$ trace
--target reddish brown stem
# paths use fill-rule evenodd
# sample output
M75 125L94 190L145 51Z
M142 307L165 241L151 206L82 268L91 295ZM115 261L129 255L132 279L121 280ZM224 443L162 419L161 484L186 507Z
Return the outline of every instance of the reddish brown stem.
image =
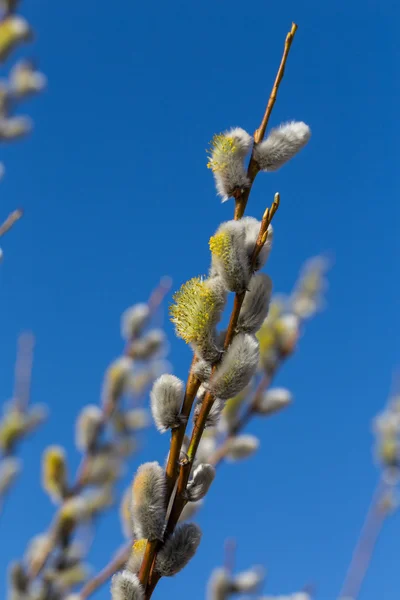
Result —
M23 212L22 209L18 209L14 211L7 217L7 218L0 226L0 237L1 237L10 230L17 221L23 216Z

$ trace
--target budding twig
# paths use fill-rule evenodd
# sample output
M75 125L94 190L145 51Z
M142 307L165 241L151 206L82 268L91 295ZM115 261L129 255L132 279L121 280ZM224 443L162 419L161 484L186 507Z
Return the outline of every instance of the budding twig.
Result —
M1 237L7 233L19 219L23 216L23 212L22 209L18 209L14 211L13 211L0 226L0 237Z

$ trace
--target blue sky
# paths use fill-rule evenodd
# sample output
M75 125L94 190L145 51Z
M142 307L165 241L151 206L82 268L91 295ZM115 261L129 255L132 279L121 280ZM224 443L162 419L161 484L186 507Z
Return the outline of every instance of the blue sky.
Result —
M10 395L17 334L28 327L37 336L32 399L49 404L51 415L41 434L23 445L24 472L1 523L0 582L3 591L6 562L21 555L28 538L46 528L52 508L39 487L39 457L46 444L64 444L77 464L72 444L73 420L81 404L97 401L104 367L120 352L119 316L128 305L145 299L162 274L172 276L175 290L184 280L208 270L208 239L221 221L231 218L234 205L217 200L210 172L206 168L205 148L214 133L234 125L253 131L260 121L281 54L283 41L293 19L300 25L270 125L291 119L305 120L314 132L308 148L280 172L258 178L247 211L259 217L277 190L281 193L281 207L276 219L276 242L268 268L276 290L288 292L304 259L324 251L334 256L326 311L308 325L296 356L285 367L277 381L293 390L296 404L283 415L248 426L263 440L259 454L244 464L222 466L199 520L205 534L198 555L182 574L161 584L155 596L204 598L205 582L212 568L221 563L225 538L234 536L238 542L237 563L240 569L260 562L268 567L267 593L288 593L314 581L320 600L336 598L378 474L372 460L370 420L385 402L399 357L399 318L395 263L399 258L398 157L398 6L389 1L281 2L218 0L211 2L101 2L90 0L75 5L40 0L22 6L37 32L36 44L22 53L36 58L49 79L48 91L25 107L36 123L32 138L1 150L7 173L1 185L1 215L23 205L26 216L2 242L5 258L0 270L1 367L0 394L5 399ZM396 515L386 525L359 600L397 599L400 520ZM90 558L96 567L103 565L122 538L115 514L102 522ZM182 342L173 338L172 328L166 319L175 373L185 378L191 355ZM164 460L168 440L152 431L145 439L141 460ZM110 597L106 588L95 597L99 600Z

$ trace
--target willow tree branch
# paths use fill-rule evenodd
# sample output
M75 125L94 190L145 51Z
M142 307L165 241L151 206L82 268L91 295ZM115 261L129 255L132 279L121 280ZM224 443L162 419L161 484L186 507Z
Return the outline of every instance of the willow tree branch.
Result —
M23 216L23 212L22 209L18 209L14 211L13 211L0 226L0 237L1 237L7 233L19 219Z
M297 28L296 24L292 23L291 31L287 35L285 40L284 49L281 61L272 89L263 118L259 128L254 132L254 141L256 145L263 140L272 110L276 100L279 87L284 75L286 63L289 53ZM259 168L254 158L254 153L253 151L248 168L248 173L249 185L235 200L235 219L240 219L244 214L252 186L256 176L259 171Z
M352 600L357 600L371 561L373 553L384 523L388 513L382 504L383 499L388 486L381 477L376 488L352 556L348 570L339 595L339 600L351 599Z
M106 583L112 576L116 572L122 568L128 560L131 549L131 542L129 542L122 547L111 561L96 575L86 583L78 595L79 600L85 600Z

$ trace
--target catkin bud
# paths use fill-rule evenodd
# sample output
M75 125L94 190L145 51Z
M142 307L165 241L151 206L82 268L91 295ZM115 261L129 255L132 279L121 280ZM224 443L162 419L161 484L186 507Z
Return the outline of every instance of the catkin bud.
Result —
M211 484L214 479L216 473L215 469L212 465L208 464L200 464L194 471L192 480L188 484L186 492L188 501L195 502L202 499L207 493Z
M251 136L247 132L240 128L234 128L224 133L215 135L212 140L210 146L210 159L207 165L213 172L214 177L218 194L224 203L237 191L249 186L249 181L245 167L244 160L250 149L253 141Z
M42 461L42 483L44 488L53 500L57 501L62 499L65 493L67 485L67 472L65 451L62 447L56 446L50 446L45 450Z
M216 427L220 419L225 403L223 399L216 398L213 403L207 417L205 425L205 429L210 428ZM193 422L196 422L202 407L204 397L200 397L197 401L193 413Z
M154 421L159 431L164 432L170 429L178 427L181 423L180 412L185 392L185 386L183 381L172 375L164 374L155 381L150 395L151 401L151 408Z
M212 255L212 274L216 274L220 276L227 290L234 292L239 293L245 290L250 279L250 264L246 249L245 233L245 229L242 222L233 220L221 224L215 235L210 238L209 245Z
M183 524L175 529L171 536L166 541L159 553L156 560L155 570L162 576L171 577L182 570L195 554L199 545L201 538L201 530L196 524Z
M265 393L257 404L256 406L256 410L259 414L266 415L271 415L287 407L292 401L292 395L287 389L283 388L272 388Z
M283 124L277 128L273 129L265 140L254 147L254 157L259 166L262 171L275 171L281 167L292 158L306 145L310 138L311 134L310 128L303 122L292 122Z
M255 337L248 334L241 333L236 335L226 352L220 364L211 378L209 384L209 388L213 395L224 400L229 398L237 394L247 386L255 372L257 368L259 358L258 343Z
M258 439L254 436L249 434L245 434L234 437L228 443L228 450L226 456L227 459L233 461L244 459L250 457L258 448L260 443Z
M28 41L32 36L32 31L27 21L19 16L12 15L0 21L0 62L4 62L9 55L20 43Z
M134 341L129 348L129 356L134 359L141 360L148 360L158 353L165 343L165 335L163 331L159 329L155 329L150 331L143 337Z
M255 333L260 329L268 313L272 289L272 282L269 276L265 274L258 274L253 276L250 281L249 288L245 296L240 313L238 321L237 330L249 333Z
M124 415L124 421L125 425L129 430L134 431L140 430L148 427L150 423L150 416L147 410L140 408L130 410L126 411Z
M5 457L0 462L0 497L2 497L7 491L10 488L21 469L20 462L19 460L13 457Z
M19 99L38 92L42 91L46 85L47 81L45 75L35 70L32 63L24 59L16 64L11 71L10 76L10 82L11 92L13 96Z
M232 592L232 586L230 578L228 571L224 568L216 568L212 573L208 583L207 596L207 600L225 600L229 597Z
M211 375L212 368L211 363L202 359L198 359L195 363L193 367L193 373L201 382L205 382L209 380Z
M290 353L294 348L298 339L300 331L300 322L297 316L293 314L286 314L275 321L274 328L276 336L276 340L279 351L284 354Z
M174 296L174 303L170 308L171 319L175 326L177 335L193 346L197 353L203 358L210 361L221 355L215 341L215 327L219 320L226 301L226 293L221 278L215 277L204 280L200 276L187 281Z
M30 132L32 128L32 124L31 120L27 117L21 116L13 117L0 119L0 141L12 141L20 138L25 136Z
M132 370L133 366L133 362L131 358L125 356L117 359L111 363L106 372L103 387L103 394L104 402L109 402L112 404L116 402L128 388L133 372Z
M128 342L139 335L149 319L150 313L150 309L148 305L144 303L139 303L127 309L122 315L121 320L121 336Z
M242 593L255 593L261 584L264 578L264 569L261 567L255 567L238 574L233 580L233 587L235 592Z
M146 538L150 540L158 539L162 540L164 528L165 514L165 476L162 467L156 462L146 463L140 466L133 481L133 493L131 506L134 532L137 538Z
M83 452L91 452L95 447L103 422L103 417L101 409L95 405L87 405L82 410L78 418L76 426L76 447Z
M189 520L193 518L203 504L203 500L200 500L196 502L187 502L181 513L178 523L182 523Z
M144 589L136 575L127 570L125 570L114 575L111 582L111 588L112 600L144 600Z
M247 251L248 260L251 261L256 243L260 230L261 222L252 217L243 217L241 222L245 230L246 251ZM267 238L256 259L254 266L254 270L257 271L263 267L268 259L272 248L273 238L273 228L270 223L267 230Z
M126 567L129 571L135 574L139 572L142 562L147 543L147 539L143 538L135 541L132 547L132 551L128 560Z

